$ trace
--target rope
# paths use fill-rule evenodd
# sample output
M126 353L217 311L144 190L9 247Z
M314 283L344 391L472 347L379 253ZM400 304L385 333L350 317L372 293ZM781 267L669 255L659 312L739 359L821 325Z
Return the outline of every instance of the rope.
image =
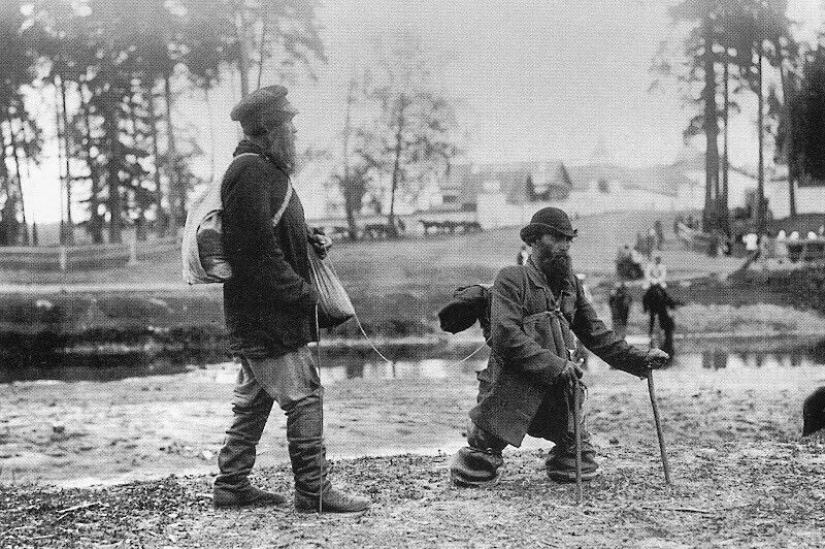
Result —
M387 364L392 364L393 361L386 357L376 346L373 341L366 332L354 307L353 308L354 315L353 316L362 335L374 352ZM448 364L447 367L451 367L459 365L465 362L474 356L481 350L487 346L486 342L481 344L467 356L456 362ZM327 255L326 258L334 275L340 279L338 276L332 261L330 255ZM316 328L318 324L318 316L317 305L316 308ZM320 346L320 334L319 336L319 348ZM429 358L422 358L422 360L426 360Z

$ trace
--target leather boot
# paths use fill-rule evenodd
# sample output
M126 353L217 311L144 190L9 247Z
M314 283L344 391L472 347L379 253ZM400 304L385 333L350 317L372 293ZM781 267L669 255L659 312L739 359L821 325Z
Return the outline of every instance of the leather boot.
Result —
M296 510L307 512L359 512L370 508L370 499L346 494L332 487L328 479L329 467L325 455L325 447L323 439L323 421L322 388L305 397L287 411L287 435L290 456L295 483L295 497L294 501Z
M467 436L468 447L460 449L453 459L450 468L450 476L453 483L460 487L469 487L482 488L492 486L498 483L501 476L500 469L503 464L502 450L506 447L506 443L471 422Z
M233 405L234 418L218 456L219 473L214 483L213 500L216 507L230 507L252 505L280 505L286 501L286 497L257 489L251 485L248 478L256 459L256 450L274 401L263 391L258 391L254 398L247 402L236 401Z

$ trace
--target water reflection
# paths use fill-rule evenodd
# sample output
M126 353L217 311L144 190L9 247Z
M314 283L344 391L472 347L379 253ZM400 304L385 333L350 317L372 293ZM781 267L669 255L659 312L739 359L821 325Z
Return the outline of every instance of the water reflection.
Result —
M730 352L717 349L700 351L700 353L689 353L677 356L674 367L687 368L699 367L712 370L751 368L761 369L794 368L809 365L820 365L825 364L825 358L800 350L777 352L760 352L749 351Z
M471 377L486 366L488 349L484 348L467 359L476 347L449 349L422 346L381 349L390 360L384 361L370 349L322 349L320 360L322 368L322 381L326 384L355 379L445 379L463 376ZM112 381L126 378L174 374L202 369L214 381L230 383L235 379L236 368L226 356L203 357L199 360L191 355L160 358L129 354L119 356L73 357L64 355L58 364L41 363L24 369L4 360L5 367L0 367L0 383L39 380L76 381ZM731 340L726 342L718 341L712 343L713 347L680 352L669 367L673 369L697 370L777 369L807 366L825 366L825 341L813 345L796 342L797 347L789 347L794 341L780 341L785 347L778 349L764 348L751 342ZM593 376L610 368L602 361L591 354L587 369Z

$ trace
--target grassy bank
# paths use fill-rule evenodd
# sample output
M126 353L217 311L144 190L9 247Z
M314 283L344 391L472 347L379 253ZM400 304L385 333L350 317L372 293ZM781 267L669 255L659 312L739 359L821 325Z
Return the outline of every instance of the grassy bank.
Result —
M152 262L114 270L59 273L0 271L0 284L29 284L0 294L0 356L8 364L23 366L66 363L58 355L65 349L98 351L85 354L91 360L104 361L118 350L166 354L197 362L199 354L210 359L226 355L220 286L186 287L180 280L178 255L170 254ZM455 287L491 281L499 268L512 263L519 246L517 227L467 235L337 244L330 257L356 308L362 326L352 321L323 336L327 338L362 340L361 329L373 338L445 337L438 327L437 311L448 302ZM732 333L821 333L825 276L797 281L798 273L789 274L790 279L768 281L745 277L725 280L742 262L736 259L706 257L683 249L672 237L665 242L664 258L672 278L671 293L686 305L677 312L677 330L679 334ZM585 217L575 221L580 231L572 250L576 271L587 274L597 308L604 319L610 319L606 301L614 280L615 249L651 226L656 217L652 212ZM641 310L641 288L632 286L634 301L630 327L632 333L646 333L646 319ZM662 221L668 227L672 219L665 216Z

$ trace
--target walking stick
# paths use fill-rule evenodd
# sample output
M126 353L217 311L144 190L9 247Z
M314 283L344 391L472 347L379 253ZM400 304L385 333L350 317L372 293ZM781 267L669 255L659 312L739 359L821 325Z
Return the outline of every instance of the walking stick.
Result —
M575 448L576 495L576 505L581 506L583 495L582 492L582 448L580 423L581 419L580 404L580 383L577 376L574 375L573 389L574 393L574 426Z
M323 440L323 423L322 428L320 451L319 457L320 465L320 480L318 506L318 513L322 515L323 509L323 494L325 479L325 470L326 464ZM322 385L321 374L321 335L319 319L319 309L316 302L315 309L315 323L317 339L317 348L319 385Z
M647 381L654 418L660 449L664 473L666 484L671 485L670 473L670 469L667 457L663 432L661 424L657 401L656 400L652 370L647 371Z

